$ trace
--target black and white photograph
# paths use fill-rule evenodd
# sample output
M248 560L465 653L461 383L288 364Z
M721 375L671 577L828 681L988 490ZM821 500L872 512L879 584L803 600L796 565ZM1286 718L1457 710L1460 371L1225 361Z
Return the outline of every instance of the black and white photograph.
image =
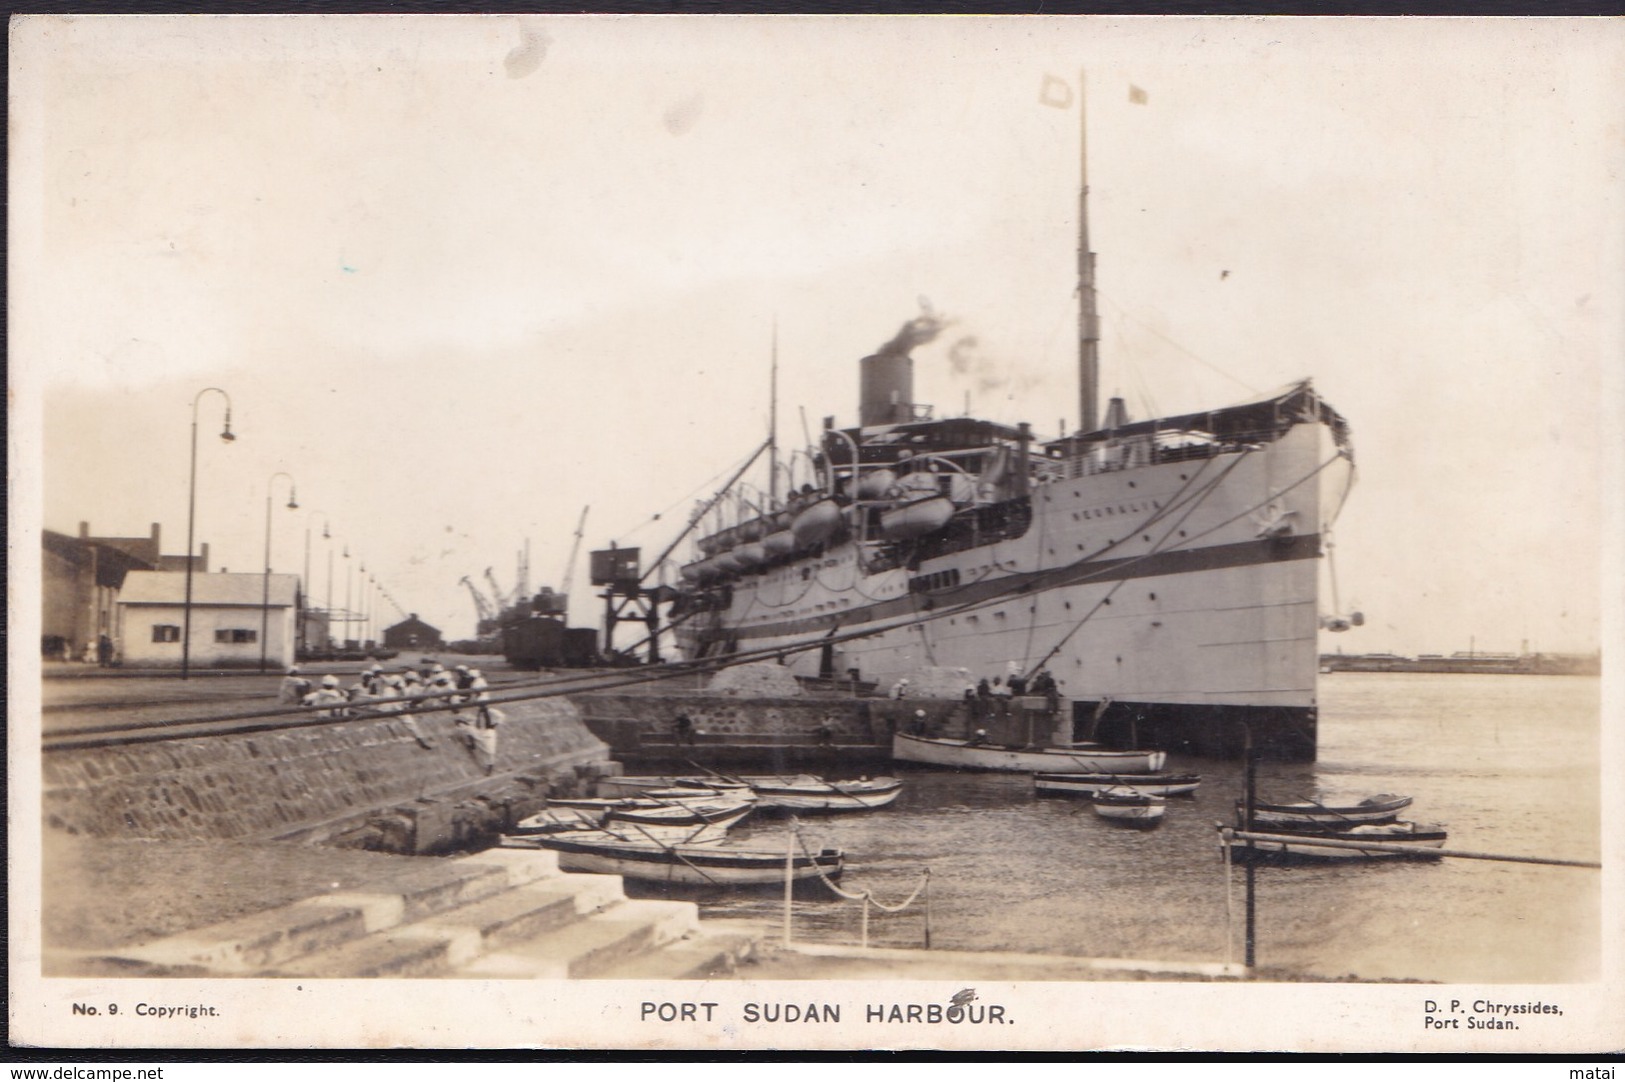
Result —
M1596 1055L1624 1048L1619 691L1625 316L1625 23L1582 18L462 15L19 15L10 22L8 836L11 1036L65 1048L1360 1052Z

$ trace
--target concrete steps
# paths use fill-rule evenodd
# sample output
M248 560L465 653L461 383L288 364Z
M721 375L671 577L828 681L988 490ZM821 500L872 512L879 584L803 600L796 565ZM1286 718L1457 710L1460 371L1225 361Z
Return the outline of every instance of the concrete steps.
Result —
M435 860L364 890L333 893L122 950L55 960L57 971L165 975L334 978L391 977L675 979L724 975L754 948L754 936L733 927L706 933L693 902L627 899L619 876L562 873L552 851L496 849L454 860Z

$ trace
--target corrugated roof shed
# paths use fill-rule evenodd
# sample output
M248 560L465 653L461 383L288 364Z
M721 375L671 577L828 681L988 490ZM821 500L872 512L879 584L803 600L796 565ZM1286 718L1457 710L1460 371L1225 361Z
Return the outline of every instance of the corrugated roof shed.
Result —
M192 604L199 605L261 606L266 576L255 573L194 573L192 577ZM185 604L186 576L184 572L133 571L126 575L119 601L125 604ZM274 573L269 576L269 605L273 607L289 607L296 604L299 575Z

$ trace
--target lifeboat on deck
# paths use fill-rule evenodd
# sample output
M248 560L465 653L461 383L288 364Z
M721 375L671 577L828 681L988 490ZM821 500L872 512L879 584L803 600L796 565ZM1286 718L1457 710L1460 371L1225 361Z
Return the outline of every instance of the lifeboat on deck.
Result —
M931 494L905 502L882 512L880 518L880 532L882 537L889 541L912 540L935 532L943 528L951 518L954 512L953 504L948 498L939 494Z
M745 567L739 557L737 549L731 549L726 551L720 552L709 561L713 566L715 571L719 574L736 574Z
M835 534L842 521L840 508L833 498L824 497L804 507L792 520L791 531L798 546L810 546L823 543Z
M898 481L897 473L888 468L879 468L861 474L855 489L857 499L871 500L884 498L888 492Z
M797 548L797 540L793 531L787 528L770 533L763 539L762 544L769 558L776 558L790 555Z
M759 567L766 561L767 555L764 543L757 541L753 541L741 545L732 551L732 555L738 562L742 570L751 570Z

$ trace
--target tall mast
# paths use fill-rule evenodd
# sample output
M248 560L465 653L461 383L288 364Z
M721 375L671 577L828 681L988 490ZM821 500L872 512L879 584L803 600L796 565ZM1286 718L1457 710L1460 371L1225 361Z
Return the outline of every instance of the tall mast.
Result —
M777 506L778 498L778 465L776 435L777 393L777 322L775 314L772 326L771 364L770 385L770 418L768 442L770 457L769 500L769 511Z
M1099 320L1096 304L1095 273L1095 255L1090 249L1088 232L1087 125L1084 72L1080 71L1079 92L1080 122L1080 177L1078 266L1079 286L1079 389L1080 399L1079 430L1086 433L1096 429L1098 416L1099 362L1098 358Z

